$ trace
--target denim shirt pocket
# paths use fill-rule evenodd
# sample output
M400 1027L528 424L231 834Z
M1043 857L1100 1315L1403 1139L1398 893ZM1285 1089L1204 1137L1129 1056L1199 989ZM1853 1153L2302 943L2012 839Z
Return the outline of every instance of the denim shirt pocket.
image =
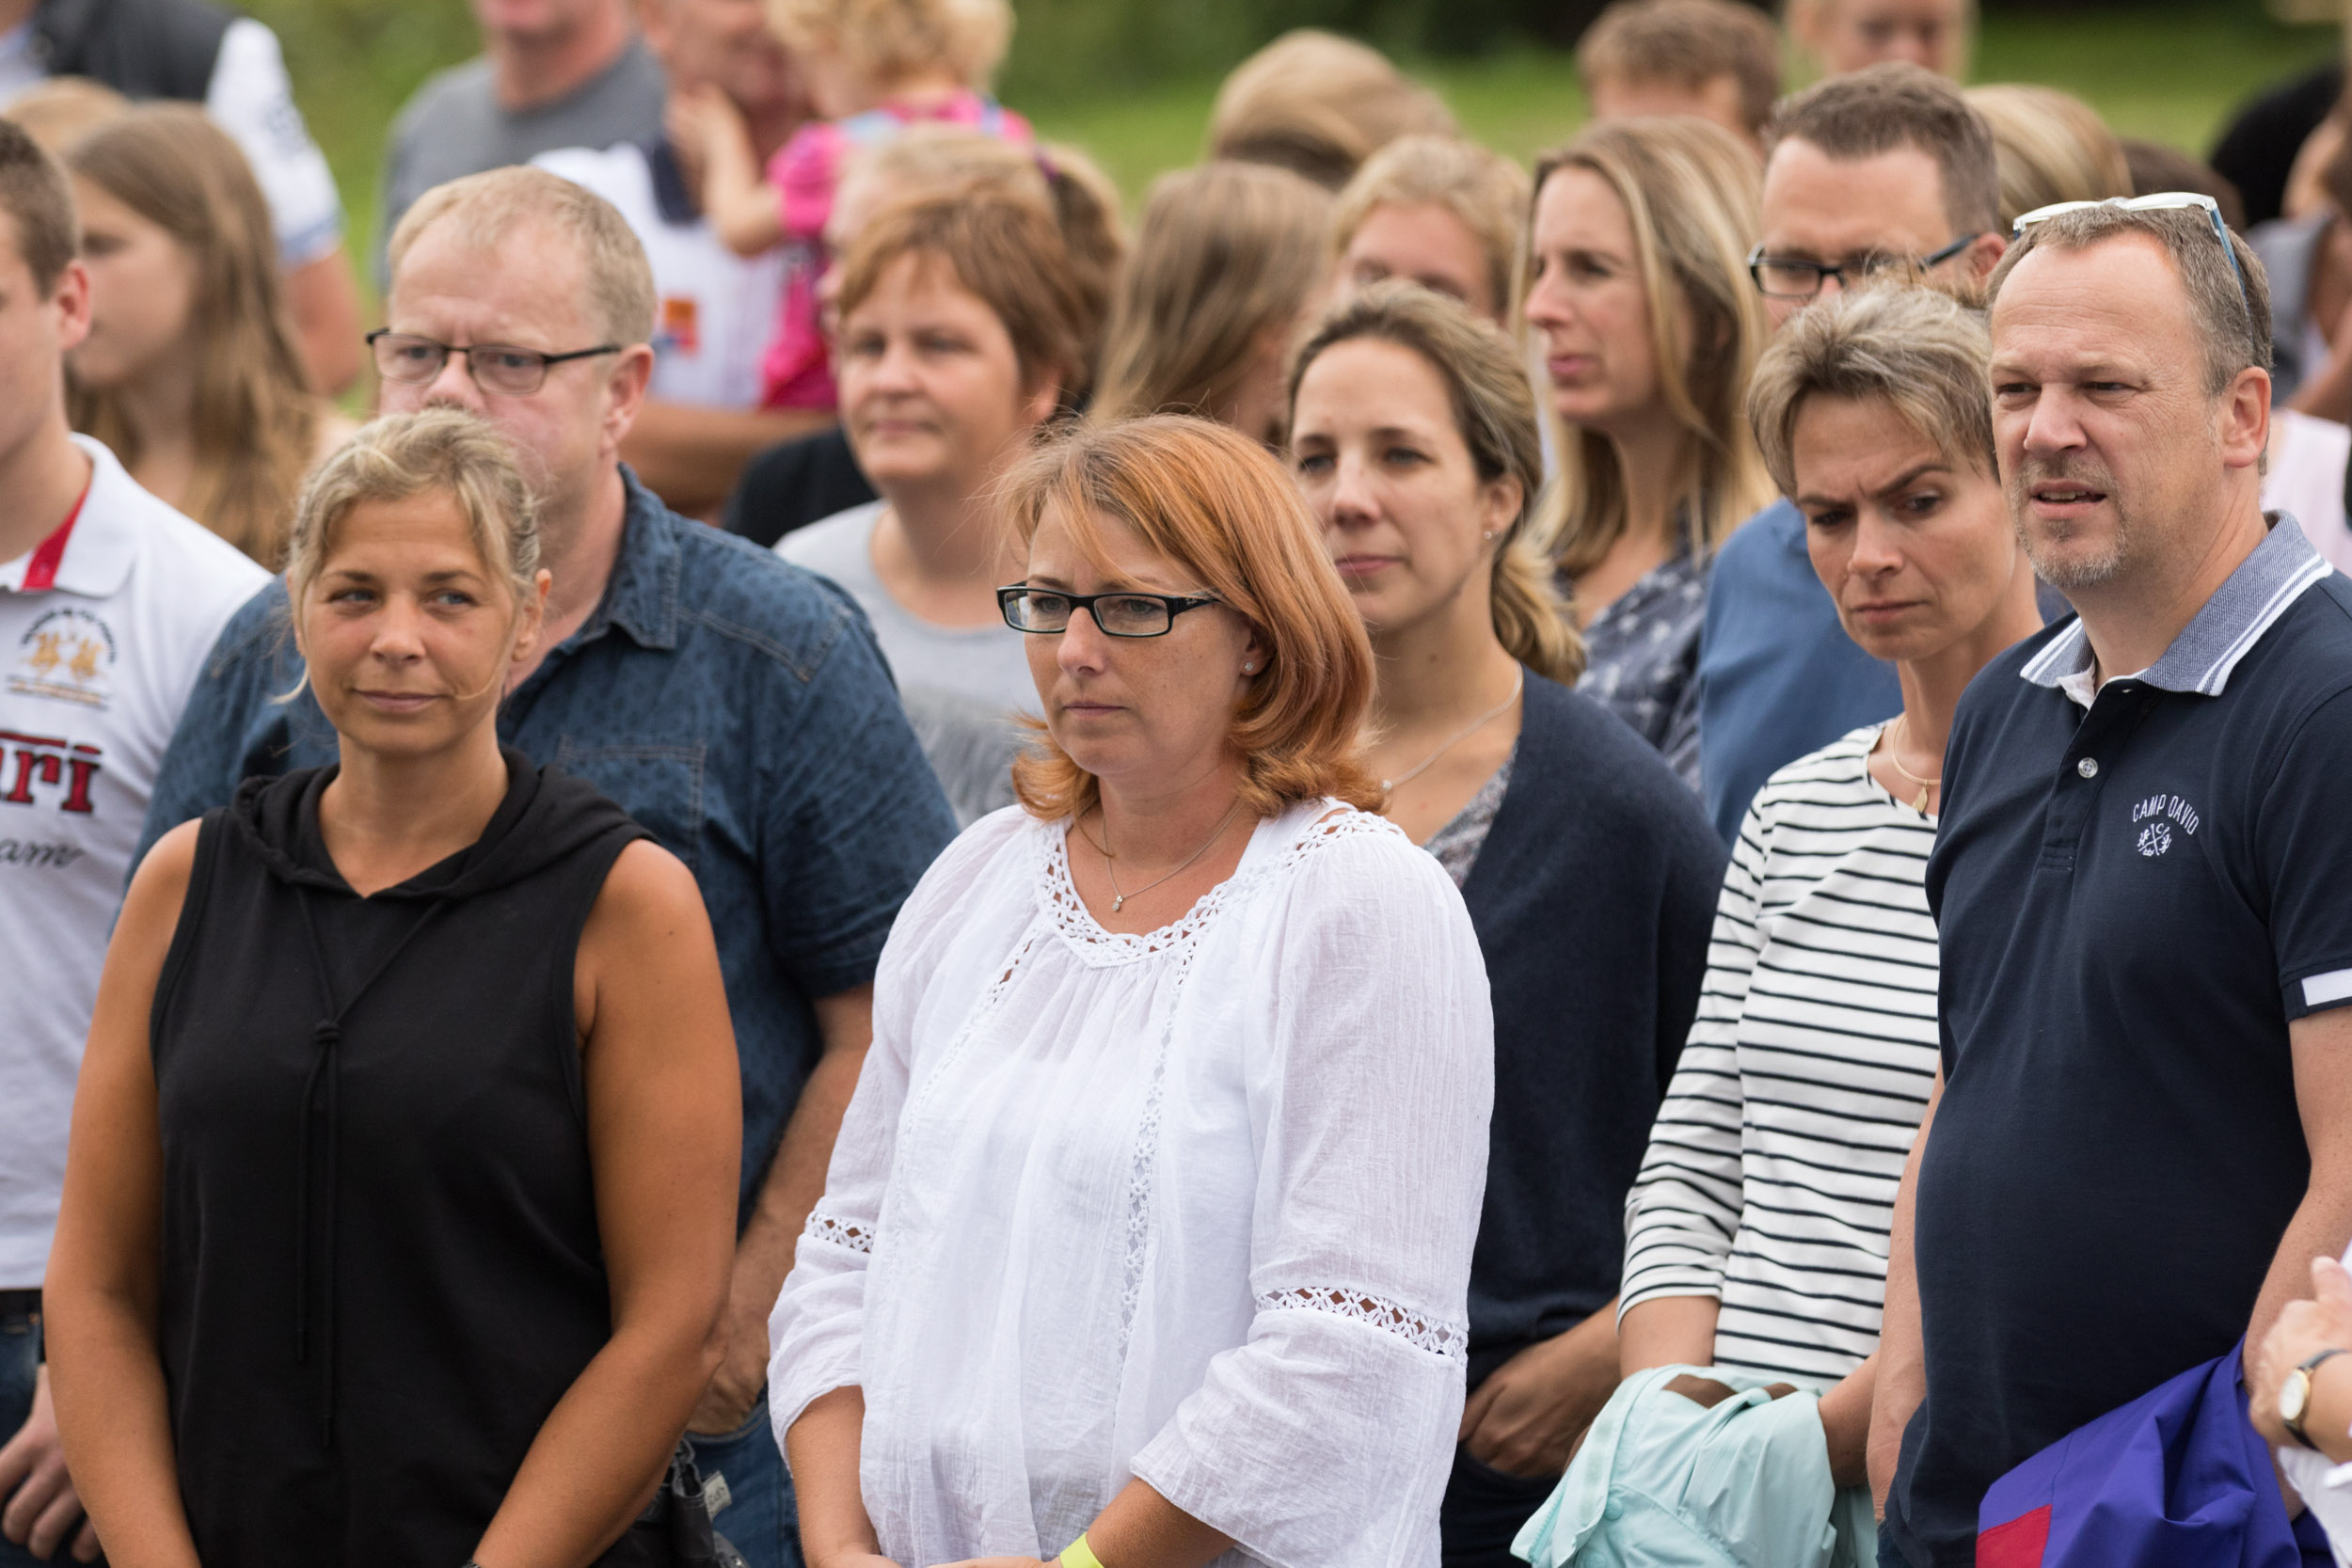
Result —
M568 734L560 736L553 760L559 768L597 786L691 871L699 875L707 747L702 743L592 744Z

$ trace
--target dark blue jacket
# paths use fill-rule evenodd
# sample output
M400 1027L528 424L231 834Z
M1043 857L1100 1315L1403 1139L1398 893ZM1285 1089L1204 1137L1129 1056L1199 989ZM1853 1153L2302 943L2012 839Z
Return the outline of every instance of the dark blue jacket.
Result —
M1463 891L1490 975L1496 1037L1495 1095L1487 1183L1469 1293L1471 1386L1518 1349L1570 1329L1616 1295L1624 1257L1623 1202L1645 1153L1650 1128L1694 1015L1725 856L1694 796L1639 736L1595 702L1530 672L1526 678L1522 729L1507 791Z

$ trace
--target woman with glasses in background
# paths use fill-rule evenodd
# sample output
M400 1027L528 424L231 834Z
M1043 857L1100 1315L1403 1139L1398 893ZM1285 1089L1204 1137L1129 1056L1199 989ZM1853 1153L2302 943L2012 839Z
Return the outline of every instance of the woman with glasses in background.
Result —
M1080 430L1016 467L1004 493L1025 568L1000 599L1026 648L1044 718L1014 773L1021 803L973 825L933 865L897 920L876 980L874 1043L771 1323L771 1414L788 1452L810 1568L961 1563L1190 1568L1219 1560L1421 1568L1438 1560L1438 1516L1463 1406L1467 1287L1486 1166L1494 1046L1485 973L1470 916L1440 865L1383 818L1356 749L1374 678L1366 635L1295 485L1259 444L1228 427L1177 416Z
M1711 555L1734 528L1772 498L1740 403L1768 327L1743 262L1759 231L1759 173L1752 152L1722 128L1692 119L1647 119L1601 123L1537 163L1524 317L1541 347L1552 410L1566 426L1559 483L1539 535L1552 539L1557 569L1588 652L1580 687L1617 713L1663 753L1688 784L1698 786L1696 659Z

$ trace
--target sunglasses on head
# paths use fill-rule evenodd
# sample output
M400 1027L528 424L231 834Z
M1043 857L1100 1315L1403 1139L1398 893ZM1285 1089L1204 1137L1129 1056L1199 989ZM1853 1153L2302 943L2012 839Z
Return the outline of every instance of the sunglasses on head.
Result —
M2015 221L2011 237L2021 239L2031 226L2074 212L2104 207L2134 212L2151 211L2197 210L2204 213L2229 263L2242 301L2251 318L2251 307L2241 267L2217 201L2207 195L2190 192L2167 192L2128 198L2110 198L2099 201L2070 201L2047 205L2021 214Z

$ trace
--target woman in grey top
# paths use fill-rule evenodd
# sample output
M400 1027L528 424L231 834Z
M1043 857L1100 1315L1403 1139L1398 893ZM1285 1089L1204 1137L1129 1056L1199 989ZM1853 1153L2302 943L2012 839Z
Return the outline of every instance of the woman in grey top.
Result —
M876 214L841 262L835 361L844 427L857 460L882 499L786 535L777 553L835 580L861 604L896 676L911 722L962 823L1012 801L1009 768L1023 741L1018 716L1037 709L1021 636L1004 625L994 589L1020 576L989 492L1002 467L1084 388L1084 345L1097 325L1057 224L1042 203L991 189L912 199Z
M1743 261L1759 230L1757 169L1752 153L1719 127L1685 118L1599 124L1537 163L1524 319L1541 344L1552 409L1567 428L1548 526L1562 583L1585 639L1588 664L1579 685L1634 726L1694 788L1697 782L1695 666L1709 558L1729 531L1772 499L1740 402L1769 329Z

